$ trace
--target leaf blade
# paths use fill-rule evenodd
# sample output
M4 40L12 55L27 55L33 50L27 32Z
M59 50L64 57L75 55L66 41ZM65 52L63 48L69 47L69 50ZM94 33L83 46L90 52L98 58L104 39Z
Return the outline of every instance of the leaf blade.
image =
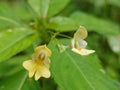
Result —
M5 31L0 32L1 35L0 40L2 43L0 45L1 50L0 51L0 62L5 60L9 58L19 52L23 50L28 47L28 46L32 44L32 43L36 38L37 37L34 31L26 29L27 28L19 28L19 30L17 29L9 29Z
M87 14L83 12L76 12L74 13L70 16L73 20L74 18L74 21L79 25L77 26L82 25L86 27L88 27L86 28L90 31L94 31L105 36L113 36L111 35L115 36L119 34L120 33L119 30L119 26L116 24L112 22L98 18L91 15Z
M28 2L37 14L42 18L46 18L49 6L49 4L50 0L29 0Z
M48 16L49 17L53 16L58 13L65 8L65 6L71 1L69 0L64 0L64 4L62 0L51 0L49 5Z
M50 19L48 24L48 28L56 30L62 32L76 30L78 28L77 25L74 21L74 20L71 19L66 17L58 16L56 17L54 17Z
M38 82L37 82L33 80L28 80L27 78L27 74L25 70L22 70L18 72L13 75L10 76L6 78L3 78L0 83L0 90L28 90L32 88L32 89L36 90L40 89L39 88ZM11 87L12 85L12 89Z
M76 54L69 50L66 51L62 53L59 53L59 50L56 48L55 43L56 42L51 42L51 46L50 44L49 46L52 50L53 53L51 59L51 68L52 74L55 80L60 86L66 90L81 90L79 89L86 90L115 90L119 90L118 86L116 86L113 80L112 80L102 71L100 70L104 70L100 67L97 67L96 64L99 65L97 61L99 61L97 57L95 55L91 55L84 57L81 56ZM65 40L64 42L66 42Z

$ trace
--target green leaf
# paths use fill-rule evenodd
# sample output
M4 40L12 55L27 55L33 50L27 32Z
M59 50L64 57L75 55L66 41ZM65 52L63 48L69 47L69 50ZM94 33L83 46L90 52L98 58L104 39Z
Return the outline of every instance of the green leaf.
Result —
M78 28L75 22L73 22L75 21L71 19L66 17L58 16L56 17L54 17L50 19L48 24L48 28L56 30L62 32L76 30Z
M0 24L6 24L3 22L8 22L17 26L20 26L18 25L20 24L15 21L9 18L8 18L1 16L0 17Z
M74 21L75 20L79 27L79 25L81 25L85 26L89 31L94 31L106 36L118 35L120 33L119 29L120 29L118 25L114 23L110 22L112 21L107 21L96 17L82 12L76 12L72 14L71 17Z
M11 15L12 13L13 17L17 17L15 18L19 19L19 22L22 26L26 24L28 24L26 25L30 24L30 21L33 20L34 20L35 16L28 7L25 1L23 0L19 1L19 2L14 5L16 6L11 7L11 4L10 6L10 10L9 11ZM12 11L12 12L11 13L11 11ZM4 13L4 15L5 15L5 14Z
M31 90L29 89L36 90L40 90L39 85L39 83L33 80L29 79L28 80L27 74L25 70L22 70L18 72L11 76L4 78L1 79L0 86L0 90Z
M63 88L63 90L119 90L119 89L115 82L106 75L104 71L101 67L97 67L97 65L100 66L98 62L98 59L95 54L93 54L86 56L81 56L73 52L69 49L65 51L62 53L60 53L58 48L54 41L53 41L49 44L49 48L52 50L51 65L51 71L53 76L55 80L58 84L59 86ZM67 42L66 40L63 42Z
M0 32L0 42L3 42L1 43L0 44L0 62L5 60L16 54L21 51L25 49L32 44L34 40L35 40L37 35L36 36L35 32L29 29L25 28L17 28L13 29L10 29Z
M29 23L31 19L33 19L34 16L33 15L31 11L30 13L30 9L27 7L25 2L22 1L24 0L17 2L16 1L15 5L14 5L10 3L0 2L0 28L13 27L17 27L18 25L18 24L23 26L24 25L27 23L28 26L28 22ZM5 17L2 19L1 21L1 17Z
M69 0L63 0L65 1L61 0L51 0L49 5L48 16L49 17L50 17L58 13L64 9L66 5L71 1Z
M11 15L12 9L10 13L10 9L9 6L6 4L5 3L0 3L0 29L5 28L5 27L12 27L18 25L17 21L20 21L17 19L16 16L13 17L13 15ZM13 19L11 19L13 17ZM8 14L9 13L9 14ZM14 20L13 20L14 19Z
M50 0L28 0L28 2L34 10L36 12L37 12L40 17L45 18L47 15L48 10L49 6L49 4Z
M0 77L3 78L11 75L23 69L22 65L23 61L29 59L28 55L24 55L26 56L17 56L12 58L0 63ZM8 73L8 71L9 71L9 72Z
M40 15L39 16L43 18L50 17L58 13L63 9L64 9L67 4L68 4L70 0L63 0L65 1L57 0L28 0L28 2L34 10L36 12Z

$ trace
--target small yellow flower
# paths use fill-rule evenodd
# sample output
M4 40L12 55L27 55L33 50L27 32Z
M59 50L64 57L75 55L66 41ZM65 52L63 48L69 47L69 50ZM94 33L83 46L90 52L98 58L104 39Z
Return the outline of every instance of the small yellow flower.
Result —
M86 28L82 26L79 27L79 28L75 33L72 40L71 41L71 45L72 51L81 55L86 55L96 52L93 50L88 50L84 48L87 46L87 42L84 40L82 40L86 38L88 34Z
M23 62L23 67L27 70L29 71L29 76L30 78L34 76L32 75L35 75L35 80L37 80L41 77L49 78L50 77L50 73L49 69L50 65L50 61L49 57L51 56L51 50L46 47L46 45L44 45L36 47L34 51L36 52L32 55L32 60L28 60Z

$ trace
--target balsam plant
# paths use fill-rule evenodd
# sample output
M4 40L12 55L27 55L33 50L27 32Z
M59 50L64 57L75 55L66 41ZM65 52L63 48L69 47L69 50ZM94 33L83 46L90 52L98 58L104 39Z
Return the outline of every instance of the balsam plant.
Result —
M70 0L23 0L25 6L28 8L29 12L26 17L31 19L29 21L25 20L24 22L14 17L10 18L12 15L7 17L7 16L1 14L5 12L1 8L0 20L7 26L3 27L0 23L0 43L0 80L1 78L0 86L0 90L31 90L29 89L38 90L120 90L120 84L108 76L103 68L100 63L99 59L97 55L99 51L95 50L89 50L85 48L94 49L90 48L89 44L96 44L92 42L94 41L90 41L87 47L87 43L84 39L88 36L89 38L88 32L84 26L83 27L82 22L78 22L80 17L79 15L82 15L82 13L78 11L72 14L68 17L61 14L63 10L70 2ZM99 28L96 32L104 35L106 34L101 33ZM112 34L107 31L107 36L110 36ZM29 17L29 13L31 15L32 12L32 17ZM88 28L94 28L92 27L88 25ZM29 58L32 54L32 59ZM114 25L111 22L110 25ZM92 18L96 20L96 18Z

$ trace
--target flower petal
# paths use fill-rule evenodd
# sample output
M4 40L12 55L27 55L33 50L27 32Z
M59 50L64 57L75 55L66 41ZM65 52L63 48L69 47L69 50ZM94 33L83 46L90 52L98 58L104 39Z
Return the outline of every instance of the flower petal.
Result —
M32 56L32 60L37 60L39 57L39 53L33 53Z
M44 68L43 73L42 71L42 76L46 78L49 78L50 76L50 72L48 68Z
M72 48L72 51L81 55L88 55L95 52L94 50L89 50L81 48L77 49L76 48Z
M39 46L35 48L35 53L40 53L42 51L47 53L47 56L51 56L51 50L50 49L45 46L47 45L41 45L43 46Z
M84 26L80 26L78 30L76 31L74 35L74 39L80 39L78 38L85 39L86 38L88 34L86 28Z
M33 63L33 61L32 60L28 60L23 62L23 67L29 71L30 70L31 70Z
M72 39L71 42L71 47L74 48L85 48L87 46L87 42L85 40L79 39L78 40Z
M75 48L75 39L72 39L71 42L71 48Z
M44 64L48 69L50 66L50 60L47 56L43 62Z
M44 66L42 65L37 65L37 69L35 75L35 80L38 80L42 75L42 71L44 70Z
M87 42L84 40L81 39L77 40L76 44L76 48L85 48L87 46Z
M36 70L35 76L35 80L38 80L42 75L40 70L38 70L37 72Z
M41 77L49 78L50 76L50 72L48 68L44 66L38 66L38 68L35 74L35 80L37 80Z
M23 62L23 67L27 70L29 71L29 77L31 78L34 74L36 70L36 66L33 60L28 60Z

